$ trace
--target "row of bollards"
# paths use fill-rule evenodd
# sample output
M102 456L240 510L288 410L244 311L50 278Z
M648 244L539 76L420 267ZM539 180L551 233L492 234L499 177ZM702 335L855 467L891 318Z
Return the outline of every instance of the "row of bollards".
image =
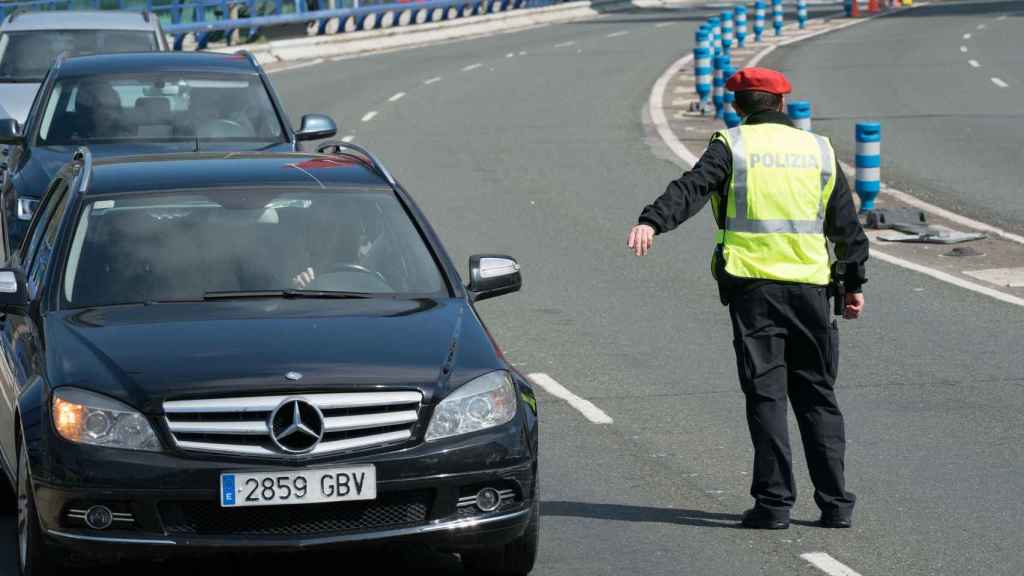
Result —
M747 7L737 6L708 19L695 33L696 46L693 51L695 85L701 113L708 113L713 105L715 117L722 120L729 129L742 124L742 119L734 108L735 94L725 89L726 81L735 73L730 54L733 47L744 48L748 34ZM855 131L856 145L856 161L855 191L861 199L861 211L871 211L880 189L880 157L881 125L876 122L857 122ZM803 100L792 100L787 103L787 111L796 128L807 131L811 130L812 112L811 103ZM765 30L767 7L764 0L755 0L754 5L753 32L755 42L761 42ZM772 24L775 36L781 36L784 23L783 0L771 0ZM797 0L797 20L800 29L805 29L808 17L807 0ZM855 17L859 15L859 0L845 0L847 14ZM878 10L879 0L868 0L870 13ZM898 1L909 4L911 0L883 0Z

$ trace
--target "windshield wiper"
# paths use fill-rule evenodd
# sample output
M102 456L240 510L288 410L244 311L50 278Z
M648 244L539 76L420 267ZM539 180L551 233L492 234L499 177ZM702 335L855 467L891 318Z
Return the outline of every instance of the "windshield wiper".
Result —
M234 291L221 291L205 292L204 300L254 299L263 298L273 298L296 299L302 298L347 299L363 299L372 298L374 294L361 292L306 290L291 289L287 290Z

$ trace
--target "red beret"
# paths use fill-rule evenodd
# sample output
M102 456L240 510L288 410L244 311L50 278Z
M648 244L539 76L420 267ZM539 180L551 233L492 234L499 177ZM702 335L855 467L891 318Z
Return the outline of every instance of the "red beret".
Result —
M747 91L759 91L779 95L789 94L792 90L790 83L782 73L770 69L754 67L749 67L740 70L728 78L725 87L732 92Z

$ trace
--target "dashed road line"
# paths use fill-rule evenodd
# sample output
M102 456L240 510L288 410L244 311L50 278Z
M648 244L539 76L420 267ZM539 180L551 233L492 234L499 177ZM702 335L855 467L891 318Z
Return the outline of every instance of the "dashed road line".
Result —
M424 85L428 85L441 81L442 77L434 77L424 81Z
M349 143L353 141L355 137L354 135L347 135L342 138L342 142Z
M591 422L599 424L612 424L613 420L610 416L591 402L578 396L563 386L546 373L533 373L528 375L529 379L548 393L564 401L579 412Z
M998 17L997 16L996 21L1003 21L1007 19L1007 15L1002 15Z
M515 57L515 52L510 52L505 55L505 59L506 57L507 59Z
M967 46L962 46L964 45L960 46L960 51L963 53L969 52Z
M629 31L627 31L623 30L623 31L614 32L607 35L605 36L608 38L612 38L624 36L629 34Z
M980 67L980 63L977 60L971 59L969 60L968 61L969 65L975 68L976 68Z
M802 553L800 557L820 570L831 576L861 576L858 572L840 562L828 554L823 552Z
M992 83L999 87L1003 88L1007 88L1008 84L1000 78L996 77L992 77L989 79L993 82Z
M566 41L568 42L563 42L555 45L554 48L562 48L571 46L575 45L575 41Z
M677 24L676 22L662 22L660 23L656 23L654 27L657 28L661 28L671 26L673 26Z
M980 24L975 28L978 30L984 30L986 27L986 25L984 24Z
M524 56L528 55L528 52L526 51L519 51L518 54L520 56Z
M405 96L407 94L404 92L398 92L389 98L389 102L395 102L399 100Z
M361 120L363 123L369 122L375 118L379 112L375 111L370 111L363 116Z
M963 39L965 40L969 40L971 38L971 34L970 33L966 33L963 35Z
M466 66L462 68L463 73L464 72L471 71L475 69L482 67L482 63L475 63Z

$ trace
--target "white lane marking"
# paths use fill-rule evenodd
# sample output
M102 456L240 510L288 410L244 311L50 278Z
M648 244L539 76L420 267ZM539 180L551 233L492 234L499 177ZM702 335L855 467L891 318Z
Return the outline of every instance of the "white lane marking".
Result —
M1007 15L1002 15L998 17L997 16L996 21L1002 21L1007 19Z
M960 51L963 53L969 52L967 46L960 46Z
M353 141L355 137L354 135L346 135L346 136L342 138L342 142L349 143Z
M268 74L270 74L287 71L305 68L313 66L318 65L324 62L324 58L317 58L317 59L293 65L275 69L267 71Z
M978 30L984 30L986 27L986 25L984 24L980 24L975 28Z
M620 31L612 33L611 33L605 36L608 38L612 38L624 36L629 34L629 31Z
M532 373L527 376L530 380L550 394L564 401L577 410L591 422L599 424L612 424L613 420L610 416L591 402L576 395L556 381L546 373Z
M931 277L996 299L1014 305L1024 307L1024 298L1005 293L971 281L963 279L948 273L903 259L878 250L876 244L872 242L871 256L881 260Z
M657 28L661 28L676 25L676 22L660 22L662 23L658 23L653 27Z
M389 102L395 102L399 100L405 96L407 94L404 92L398 92L389 98Z
M971 38L971 34L970 33L966 33L963 35L963 39L965 40L969 40Z
M424 81L424 85L429 85L438 82L443 78L440 77L434 77Z
M562 48L571 46L575 45L575 41L566 41L568 42L563 42L555 45L554 48Z
M505 55L505 58L511 58L515 57L516 54L514 52L510 52Z
M481 67L483 63L475 63L470 65L469 65L462 68L462 71L467 72L465 71L470 71Z
M827 574L831 576L861 576L860 574L824 552L801 553L801 558Z
M968 61L969 65L975 68L979 68L980 64L977 60L971 59L969 60Z
M985 281L991 284L1008 287L1024 287L1024 267L1018 267L1014 268L996 268L977 270L964 270L963 274Z
M375 111L370 111L363 116L361 120L363 123L369 122L375 118L379 112Z
M669 125L664 112L663 95L669 82L677 70L684 69L693 59L693 55L689 54L672 63L655 83L650 95L648 105L648 111L651 121L662 140L673 153L677 157L688 167L695 165L698 159L675 135Z
M521 51L517 54L520 56L525 56L529 53L526 51Z
M1002 88L1006 88L1009 86L1006 82L1001 79L997 77L992 77L991 80L994 84Z

